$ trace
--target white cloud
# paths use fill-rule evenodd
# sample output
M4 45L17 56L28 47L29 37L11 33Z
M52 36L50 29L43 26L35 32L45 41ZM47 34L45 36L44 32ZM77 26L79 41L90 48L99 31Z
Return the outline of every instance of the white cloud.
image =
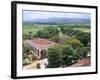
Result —
M23 21L33 20L40 19L45 19L53 17L60 17L73 18L89 18L90 20L90 14L84 13L75 13L67 12L69 13L59 12L51 12L37 11L23 11Z

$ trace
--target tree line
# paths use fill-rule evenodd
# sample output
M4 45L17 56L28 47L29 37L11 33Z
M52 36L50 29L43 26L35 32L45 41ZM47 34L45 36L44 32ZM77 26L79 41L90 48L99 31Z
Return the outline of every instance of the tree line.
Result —
M87 44L90 43L90 37L91 39L90 34L89 32L83 32L79 30L75 30L72 28L61 27L60 29L63 34L68 35L72 37L74 37L79 40L85 45L89 45Z

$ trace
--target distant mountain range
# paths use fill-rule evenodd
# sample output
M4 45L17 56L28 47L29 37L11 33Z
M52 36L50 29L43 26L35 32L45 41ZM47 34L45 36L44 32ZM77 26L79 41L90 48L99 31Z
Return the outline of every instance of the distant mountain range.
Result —
M27 21L23 21L24 24L90 24L91 20L90 22L90 19L86 18L58 18L54 17L54 18L40 19L31 20Z

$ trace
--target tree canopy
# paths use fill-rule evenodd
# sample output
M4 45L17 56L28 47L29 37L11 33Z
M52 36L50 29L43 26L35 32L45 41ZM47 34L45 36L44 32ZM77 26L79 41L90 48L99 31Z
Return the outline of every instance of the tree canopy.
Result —
M76 38L80 40L80 43L81 41L84 45L88 45L89 42L90 44L90 33L84 32L82 32L78 34L77 33Z
M76 49L78 47L82 47L83 45L78 39L74 38L70 38L66 40L65 43L66 44L70 45L74 48Z
M61 66L62 62L60 49L59 47L51 47L53 48L49 48L48 51L48 64L49 62L48 67L53 68L55 68Z
M44 38L48 39L46 38L52 38L54 36L58 35L59 31L56 27L51 27L53 26L49 27L45 27L44 29L40 30L37 31L36 37Z

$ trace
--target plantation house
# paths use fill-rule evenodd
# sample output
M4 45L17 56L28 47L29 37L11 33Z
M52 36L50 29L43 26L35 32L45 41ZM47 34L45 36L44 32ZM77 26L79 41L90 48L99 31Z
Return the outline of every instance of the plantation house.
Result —
M43 59L43 58L47 57L48 53L47 55L48 50L47 52L48 48L49 48L55 45L57 45L57 43L49 40L49 39L36 38L36 39L31 40L27 40L28 44L32 47L33 52L33 56L34 55L38 57L38 59Z

